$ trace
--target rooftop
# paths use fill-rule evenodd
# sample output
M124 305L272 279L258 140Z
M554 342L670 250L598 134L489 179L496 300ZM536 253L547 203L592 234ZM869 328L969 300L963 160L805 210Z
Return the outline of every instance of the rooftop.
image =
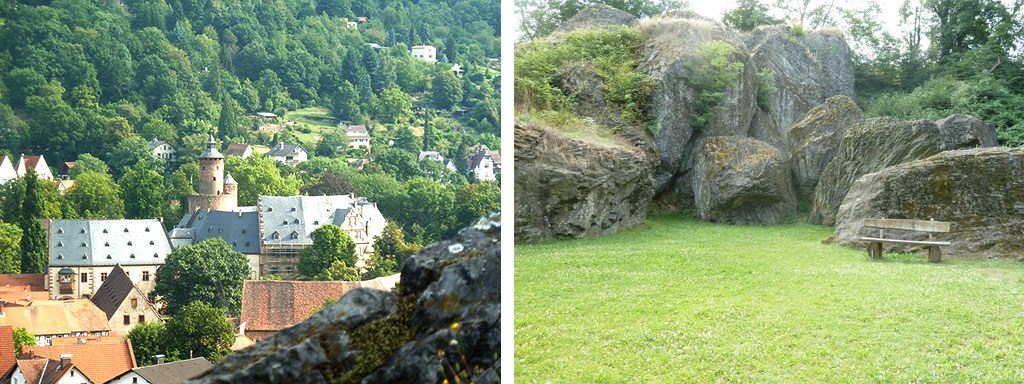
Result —
M50 346L22 347L22 354L30 353L34 356L39 356L59 360L62 354L72 354L71 362L84 374L95 383L105 383L111 379L137 366L131 346L130 339L116 344L83 344Z
M256 331L274 331L286 328L306 319L330 297L339 298L353 289L360 287L384 290L390 290L395 283L388 284L391 280L397 281L397 275L361 282L325 281L296 281L250 280L244 281L241 320L246 322L246 329Z
M224 157L216 148L216 141L211 134L207 143L207 149L198 157L201 159L223 159Z
M29 333L37 336L46 335L60 335L78 333L109 332L110 328L105 313L89 300L85 299L77 299L75 300L51 301L35 301L25 307L9 306L3 309L3 316L0 316L0 326L6 326L25 327Z
M112 266L117 264L126 265L163 265L166 257L171 251L170 242L161 222L156 219L122 220L53 220L50 230L50 266Z
M118 309L131 292L139 289L121 267L117 265L102 284L99 289L91 299L96 306L105 313L107 319L109 320L116 314ZM147 300L144 305L153 306ZM145 298L145 293L141 295ZM157 312L154 307L153 312ZM140 295L143 292L139 291Z
M0 369L2 372L6 372L15 365L16 359L15 352L12 347L6 347L7 346L14 346L13 333L13 326L2 326L0 329L0 345L6 346L0 349Z
M247 151L251 149L251 146L248 144L229 144L224 153L225 156L237 156L242 157Z
M45 291L45 274L0 274L0 287L7 287L28 286L30 291Z
M151 384L174 384L181 383L198 376L208 370L214 365L204 358L197 358L135 368L134 367L131 371L141 376Z
M17 360L15 364L20 368L23 375L28 383L39 384L55 384L68 373L67 372L74 368L74 363L62 367L60 360L55 360L43 358L31 359ZM12 378L5 373L4 379L9 380ZM13 370L10 370L6 373L13 375Z
M332 196L290 196L286 197L264 196L260 198L260 208L263 218L263 241L274 244L312 244L312 231L328 223L340 226L344 226L345 216L349 209L356 208L360 221L359 225L365 227L369 240L381 233L387 221L373 203L369 203L363 198L355 198L350 195L336 195ZM353 239L358 243L359 239Z
M278 156L276 157L286 156L292 153L298 152L300 149L305 152L308 152L301 145L297 144L291 144L279 143L278 145L272 148L266 155L269 156Z
M174 245L179 246L189 244L195 244L211 238L221 238L236 251L246 254L260 254L259 217L255 207L242 207L243 211L237 212L200 210L192 214L187 214L172 232Z

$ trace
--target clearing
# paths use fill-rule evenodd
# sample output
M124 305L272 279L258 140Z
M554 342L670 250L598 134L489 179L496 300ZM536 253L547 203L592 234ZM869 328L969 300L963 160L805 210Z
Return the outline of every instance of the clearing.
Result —
M866 251L821 244L833 228L798 224L758 227L715 225L673 215L649 218L647 227L597 239L552 241L515 247L515 382L819 382L983 382L1024 380L1024 265L1014 262L949 259L940 264L928 264L925 255L887 254L879 262L868 259Z

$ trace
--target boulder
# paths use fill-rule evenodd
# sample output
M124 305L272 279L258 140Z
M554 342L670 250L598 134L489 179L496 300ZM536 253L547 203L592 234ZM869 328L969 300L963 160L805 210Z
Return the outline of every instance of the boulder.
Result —
M555 30L554 34L564 33L579 29L616 27L619 26L631 27L637 23L637 18L625 12L603 4L594 4L579 11L578 13L562 24Z
M851 101L855 99L851 52L850 48L843 38L841 32L837 30L817 30L805 36L805 44L818 65L821 84L822 97L827 98L838 95L847 96Z
M810 217L812 223L831 226L835 224L835 216L849 189L860 176L876 172L891 166L928 157L940 152L944 149L943 140L937 124L927 120L902 121L889 117L881 117L860 121L848 130L841 140L836 154L823 171L815 189L813 210Z
M639 24L638 28L650 37L640 62L640 69L656 79L656 86L651 96L650 115L656 125L654 139L661 160L655 175L655 190L664 190L676 175L687 172L686 154L694 151L700 141L695 139L692 115L698 95L686 80L694 68L704 64L704 60L699 53L703 45L715 41L723 41L736 48L728 57L730 61L744 64L743 70L733 83L724 90L724 106L701 130L705 136L730 135L744 135L748 129L756 107L757 78L755 69L750 60L750 53L739 35L712 20L683 12L675 12L668 16L650 19Z
M697 213L701 219L723 223L743 225L759 225L776 224L795 214L795 199L790 183L789 172L778 150L767 143L740 136L717 136L706 139L700 149L693 172L693 190Z
M792 148L790 163L795 188L799 198L809 200L813 197L816 185L825 168L835 155L844 134L855 124L863 119L863 113L850 98L841 95L831 97L805 114L787 130L788 141Z
M954 114L936 122L942 135L947 149L966 149L980 147L993 147L998 145L996 132L993 126L975 117L967 115Z
M1024 191L1024 148L979 148L944 152L928 158L898 165L862 177L855 182L839 209L835 234L838 244L863 248L859 236L878 236L877 229L863 228L863 220L871 218L930 219L953 222L950 234L935 235L952 242L950 247L943 247L943 254L959 257L1024 259ZM907 238L925 239L925 234L898 233L894 230L892 235ZM914 249L896 246L903 251Z
M360 287L346 294L337 302L312 315L309 319L277 333L274 337L227 356L190 383L374 383L385 382L426 383L455 382L455 373L440 368L457 365L476 382L496 383L500 349L500 216L492 215L461 231L452 239L428 246L404 264L398 289L394 293Z
M647 208L654 194L652 176L658 157L641 137L635 137L633 143L621 136L586 133L574 135L535 123L517 121L514 129L515 191L515 241L534 242L550 238L578 238L611 234L643 224L646 217Z
M746 136L766 142L774 146L784 154L788 154L790 147L785 134L785 130L778 126L779 123L772 110L764 110L757 107Z
M772 99L771 111L776 119L775 126L781 130L781 135L785 137L785 131L791 123L824 100L822 86L821 71L814 57L800 38L791 34L787 29L776 26L758 27L752 34L759 37L755 39L747 39L758 44L752 48L752 60L758 69L767 68L771 70L774 76L777 91Z

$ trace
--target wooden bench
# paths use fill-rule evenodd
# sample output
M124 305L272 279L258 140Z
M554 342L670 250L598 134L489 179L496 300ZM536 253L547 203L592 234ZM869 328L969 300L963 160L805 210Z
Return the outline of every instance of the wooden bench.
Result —
M861 240L869 242L868 249L869 256L873 258L880 258L882 254L882 242L923 245L928 247L928 261L935 263L941 262L941 251L939 246L949 246L950 242L933 240L933 233L949 233L952 223L930 220L898 219L868 219L862 224L866 227L879 228L879 237L861 237ZM886 238L884 233L886 229L922 232L928 233L928 240L909 240L890 238Z

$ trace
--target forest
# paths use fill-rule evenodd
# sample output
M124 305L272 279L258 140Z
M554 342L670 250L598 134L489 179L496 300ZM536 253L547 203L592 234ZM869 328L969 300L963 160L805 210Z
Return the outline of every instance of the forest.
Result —
M65 162L76 162L68 176L76 186L65 194L47 180L28 188L25 176L0 185L0 243L18 244L24 218L164 218L165 227L174 227L187 210L187 197L198 189L198 156L212 134L223 152L228 143L244 143L266 148L281 143L300 144L310 152L311 159L294 167L259 156L227 158L227 170L239 183L240 205L253 205L257 195L338 194L354 192L378 203L384 216L397 223L410 243L427 244L444 238L477 218L499 208L498 183L474 180L466 165L469 151L479 144L499 149L500 17L499 2L479 0L449 1L149 0L31 1L0 0L0 154L14 161L25 155L43 155L53 170ZM366 125L372 139L370 148L348 149L343 124ZM148 142L165 141L179 151L174 161L155 158ZM456 159L457 173L432 160L418 161L418 151L437 151L443 157ZM17 249L0 250L0 270L17 273ZM436 46L436 62L416 59L410 53L410 46ZM294 117L299 111L319 111L316 118ZM349 165L355 160L371 161L362 169ZM260 112L278 115L270 121L255 115ZM260 129L268 125L284 126L277 131ZM453 73L458 64L465 74Z

